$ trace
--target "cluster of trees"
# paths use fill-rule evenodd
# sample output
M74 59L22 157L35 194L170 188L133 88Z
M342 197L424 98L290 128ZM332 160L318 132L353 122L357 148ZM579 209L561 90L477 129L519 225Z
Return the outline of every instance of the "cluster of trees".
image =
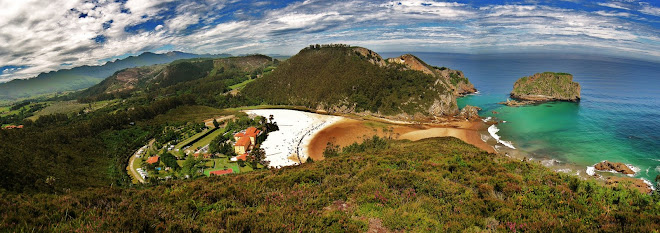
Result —
M48 106L46 103L33 103L29 101L25 101L13 105L10 107L10 111L18 111L18 113L13 114L9 114L5 116L0 116L0 125L6 124L10 124L17 125L24 124L25 118L32 117L38 111Z
M305 106L310 108L340 106L355 107L355 110L362 111L380 112L386 114L425 112L431 105L439 92L444 92L449 90L433 90L436 78L418 71L404 70L395 65L382 67L370 63L368 59L351 52L349 47L338 46L326 48L319 50L304 50L289 59L270 74L249 84L242 92L247 96L257 98L257 102Z
M419 141L391 141L386 148L343 153L336 157L319 162L272 171L264 170L242 174L183 181L175 181L145 189L121 188L97 188L61 194L25 195L3 194L0 203L0 231L19 232L33 229L61 231L120 232L129 231L226 232L315 232L366 232L371 222L379 222L382 228L393 231L428 232L484 232L652 232L660 228L660 194L646 195L633 190L603 187L594 181L586 181L568 174L554 172L537 163L512 160L502 155L489 154L454 138L436 138ZM48 213L48 217L35 217L35 213Z

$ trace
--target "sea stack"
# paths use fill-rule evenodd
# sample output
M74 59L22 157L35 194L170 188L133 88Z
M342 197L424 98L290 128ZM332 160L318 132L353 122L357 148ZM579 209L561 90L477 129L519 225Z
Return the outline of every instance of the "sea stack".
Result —
M533 104L551 101L559 101L578 102L580 99L580 91L581 89L579 83L573 81L573 77L571 74L565 73L543 72L545 73L538 73L531 76L520 78L514 84L513 90L510 94L510 97L515 100L508 100L502 103L503 104L511 106L517 106L529 104Z

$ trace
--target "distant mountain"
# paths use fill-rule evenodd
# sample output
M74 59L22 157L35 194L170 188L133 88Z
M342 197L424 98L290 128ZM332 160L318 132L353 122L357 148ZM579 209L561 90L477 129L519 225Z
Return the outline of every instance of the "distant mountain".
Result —
M263 55L250 55L239 57L213 58L181 59L171 63L122 69L118 71L99 83L71 96L83 102L89 102L119 98L125 98L131 96L134 92L139 91L154 95L165 95L174 93L161 93L162 89L172 86L181 85L177 87L172 87L175 93L181 93L183 86L197 88L196 95L208 94L223 90L231 85L247 80L255 70L261 71L274 63L273 58ZM218 90L204 92L199 90L200 87L207 88L213 87Z
M15 80L5 83L0 83L0 103L5 102L12 102L21 99L35 97L40 95L51 94L59 92L79 90L90 87L102 81L116 72L122 69L168 63L181 59L202 58L212 58L229 57L229 54L194 54L179 52L171 52L160 54L145 52L138 56L132 56L114 61L107 62L106 64L97 66L84 66L45 73L41 73L35 78L20 80Z

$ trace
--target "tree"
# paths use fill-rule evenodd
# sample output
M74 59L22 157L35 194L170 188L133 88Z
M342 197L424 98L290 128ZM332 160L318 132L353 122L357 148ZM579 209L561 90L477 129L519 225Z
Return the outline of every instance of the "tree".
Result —
M168 167L170 167L175 170L179 169L180 167L177 162L177 160L175 156L168 152L165 152L160 158L163 163Z
M264 160L266 158L266 154L264 149L262 148L255 148L249 154L247 159L249 163L250 163L252 168L256 169L258 163L262 164L264 166L268 166L269 162Z
M187 157L184 162L182 168L182 174L186 175L190 175L195 178L196 172L198 169L198 165L202 162L201 160L196 158L193 156L187 156Z
M220 125L215 118L214 120L213 118L213 124L215 128L218 128Z

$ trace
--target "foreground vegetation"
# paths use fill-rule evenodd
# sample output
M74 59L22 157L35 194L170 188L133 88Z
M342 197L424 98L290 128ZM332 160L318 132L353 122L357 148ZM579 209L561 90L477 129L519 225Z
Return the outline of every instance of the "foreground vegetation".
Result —
M583 181L576 177L551 171L535 163L514 161L502 156L488 154L455 138L436 138L416 142L400 141L383 143L382 139L351 146L350 152L341 152L335 157L301 166L204 179L188 182L178 181L156 186L136 188L97 188L57 195L49 194L29 196L3 193L0 199L0 227L5 231L84 231L88 232L109 231L142 231L146 232L169 231L234 232L297 231L310 232L363 231L378 227L394 230L415 231L460 231L466 229L472 231L554 231L565 232L604 231L649 232L660 228L660 195L647 195L634 191L602 187L591 181Z

